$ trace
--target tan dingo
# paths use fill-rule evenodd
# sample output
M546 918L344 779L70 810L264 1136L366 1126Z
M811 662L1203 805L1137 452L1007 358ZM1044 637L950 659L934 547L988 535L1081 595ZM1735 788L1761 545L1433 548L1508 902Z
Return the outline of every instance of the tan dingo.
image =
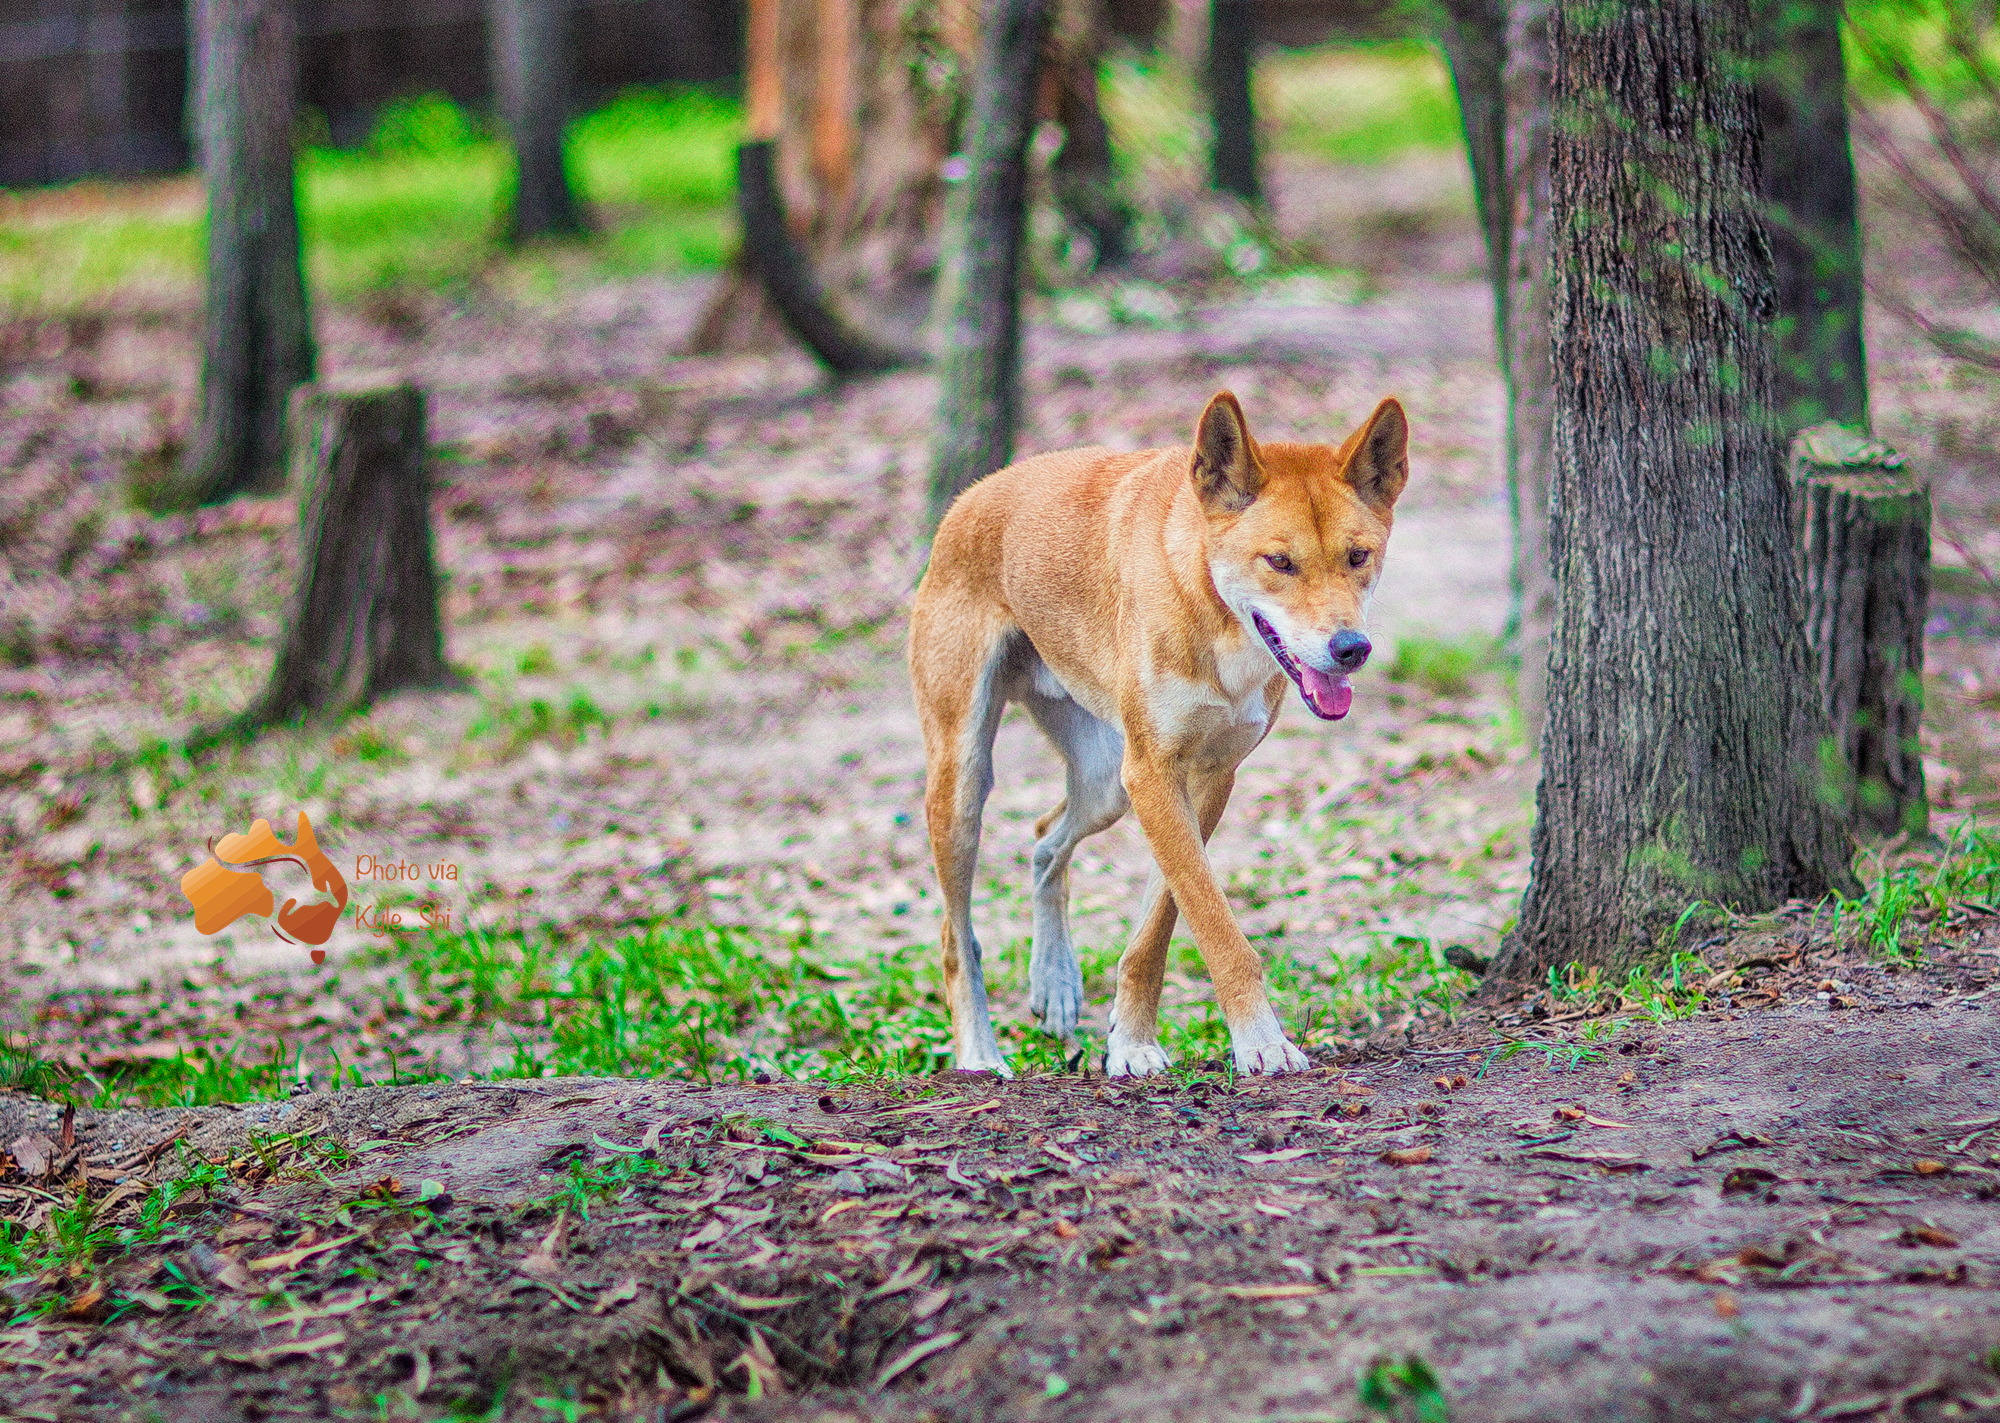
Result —
M1066 799L1036 823L1030 1005L1049 1034L1073 1037L1084 993L1067 921L1067 871L1076 845L1134 810L1155 858L1142 924L1120 961L1106 1067L1111 1076L1156 1074L1170 1063L1158 1041L1157 1008L1176 913L1185 914L1217 990L1239 1072L1304 1070L1308 1060L1285 1036L1264 989L1261 961L1238 926L1209 866L1204 846L1227 804L1239 763L1270 731L1289 678L1316 717L1337 721L1353 702L1348 679L1372 650L1361 628L1407 473L1407 422L1401 405L1387 399L1342 446L1253 443L1236 398L1223 391L1202 412L1193 447L1122 454L1095 447L1030 458L987 477L955 501L939 529L911 617L910 666L928 754L927 823L944 900L943 963L959 1068L1009 1072L993 1033L970 909L983 806L992 784L992 743L1006 703L1021 702L1067 761Z

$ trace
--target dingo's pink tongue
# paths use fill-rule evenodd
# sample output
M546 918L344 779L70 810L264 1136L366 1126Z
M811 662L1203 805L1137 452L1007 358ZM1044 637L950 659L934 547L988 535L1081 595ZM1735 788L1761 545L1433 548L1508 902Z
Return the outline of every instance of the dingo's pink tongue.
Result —
M1308 666L1300 666L1303 691L1311 708L1322 719L1337 720L1345 716L1351 708L1354 693L1345 675L1324 673Z

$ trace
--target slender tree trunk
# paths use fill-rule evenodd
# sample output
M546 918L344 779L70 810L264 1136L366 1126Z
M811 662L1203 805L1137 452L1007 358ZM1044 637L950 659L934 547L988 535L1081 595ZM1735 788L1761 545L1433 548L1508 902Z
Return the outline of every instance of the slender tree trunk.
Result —
M564 135L569 109L570 55L567 32L568 5L562 0L487 0L490 62L497 107L514 149L518 176L508 231L515 242L583 232L584 216L570 185L565 164Z
M1777 271L1777 408L1788 432L1830 420L1864 431L1869 424L1862 322L1863 273L1855 179L1849 138L1839 0L1758 0L1763 52L1757 89L1763 131L1765 217Z
M1619 969L1652 955L1663 932L1694 900L1752 911L1850 886L1844 835L1816 794L1815 750L1823 728L1809 671L1784 455L1771 417L1773 266L1758 215L1757 122L1747 65L1754 39L1750 0L1660 0L1630 7L1562 0L1552 9L1555 448L1552 535L1557 595L1530 886L1493 976L1518 982L1570 961Z
M315 357L302 265L295 188L293 134L297 97L294 14L290 0L193 0L196 135L208 194L208 277L201 410L185 476L173 497L184 504L218 501L248 490L269 491L281 486L284 474L284 418L291 389L312 377Z
M1517 603L1514 637L1518 658L1517 703L1530 744L1538 744L1546 714L1550 635L1555 610L1555 584L1548 539L1553 463L1554 372L1551 355L1551 254L1550 195L1551 87L1547 0L1515 0L1510 9L1504 84L1507 96L1506 158L1510 221L1507 371L1509 496L1513 512L1513 581Z
M1085 42L1075 52L1062 55L1055 112L1066 137L1052 164L1056 200L1070 218L1091 240L1097 267L1117 266L1126 260L1132 215L1119 190L1109 130L1099 103L1099 66L1102 55L1102 23L1093 23Z
M1211 0L1208 64L1209 93L1214 134L1212 157L1212 186L1247 203L1256 203L1261 197L1252 80L1255 33L1254 0Z
M933 530L954 498L968 485L1010 462L1017 421L1020 331L1020 267L1026 215L1027 151L1035 120L1034 104L1052 0L991 0L981 37L967 147L969 171L947 215L942 371L939 424L930 483L928 526Z
M254 727L311 715L344 713L399 688L447 684L428 502L427 437L423 395L415 386L368 383L338 387L312 386L298 390L293 412L293 455L301 488L299 571L270 684L245 721Z

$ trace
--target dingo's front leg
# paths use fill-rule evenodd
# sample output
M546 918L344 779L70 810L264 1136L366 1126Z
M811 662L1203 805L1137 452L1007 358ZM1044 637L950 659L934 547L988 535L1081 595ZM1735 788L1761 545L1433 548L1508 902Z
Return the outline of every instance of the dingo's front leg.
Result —
M1220 1008L1230 1028L1236 1069L1243 1073L1277 1073L1308 1070L1310 1064L1302 1052L1285 1038L1264 988L1261 961L1239 928L1206 858L1203 831L1214 827L1212 819L1199 826L1186 791L1166 767L1146 755L1127 755L1123 783L1178 911L1186 917L1214 983ZM1157 949L1160 974L1164 969L1165 938L1163 934ZM1225 803L1234 776L1224 778L1219 797Z

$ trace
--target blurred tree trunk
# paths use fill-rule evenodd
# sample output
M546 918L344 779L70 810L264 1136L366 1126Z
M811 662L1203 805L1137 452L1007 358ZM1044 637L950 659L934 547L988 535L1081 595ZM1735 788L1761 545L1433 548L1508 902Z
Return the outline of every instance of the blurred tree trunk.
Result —
M1777 270L1777 408L1788 433L1829 420L1865 431L1869 422L1862 328L1862 259L1848 123L1839 0L1759 0L1762 48L1756 89L1764 135L1763 193L1766 222Z
M952 105L950 36L940 31L958 16L955 4L910 6L902 0L752 0L751 141L769 140L778 201L831 315L883 348L910 348L927 316L938 261L937 232ZM783 325L748 263L739 263L712 300L691 343L697 351L767 349L783 340Z
M518 241L580 233L585 227L582 212L570 185L565 165L564 136L570 101L570 55L567 31L568 7L564 0L488 0L487 12L491 70L497 110L508 133L517 161L517 181L509 227L511 239Z
M1693 901L1753 912L1851 887L1845 837L1816 793L1814 753L1822 732L1802 624L1802 599L1780 437L1771 418L1773 267L1757 214L1758 128L1748 65L1754 41L1753 0L1662 0L1629 8L1562 0L1550 12L1555 120L1552 132L1553 344L1556 401L1551 544L1558 585L1530 887L1490 979L1533 982L1570 961L1617 970L1646 960Z
M1520 659L1516 698L1530 742L1538 741L1545 712L1548 641L1555 597L1547 547L1552 387L1549 346L1548 217L1549 71L1546 0L1444 0L1442 34L1460 105L1494 304L1496 344L1506 406L1504 455L1512 540L1508 634Z
M1255 0L1211 0L1207 72L1213 130L1212 183L1215 188L1254 205L1261 197L1252 81L1255 38Z
M1099 74L1105 39L1104 17L1100 5L1068 4L1058 20L1066 20L1053 62L1054 95L1041 106L1063 127L1064 140L1051 165L1056 200L1071 223L1089 237L1096 267L1118 266L1127 258L1132 213L1120 192L1110 133L1100 107Z
M966 152L970 170L955 196L946 221L949 248L940 300L944 318L940 410L929 492L928 527L934 530L957 493L1010 461L1018 414L1020 271L1027 202L1027 149L1035 124L1034 104L1053 0L989 0L973 82L972 107Z
M312 378L315 354L302 267L295 187L293 135L297 98L294 16L290 0L193 0L194 125L208 198L208 276L200 416L183 479L170 498L184 504L220 501L247 490L273 491L284 482L284 418L291 388Z

